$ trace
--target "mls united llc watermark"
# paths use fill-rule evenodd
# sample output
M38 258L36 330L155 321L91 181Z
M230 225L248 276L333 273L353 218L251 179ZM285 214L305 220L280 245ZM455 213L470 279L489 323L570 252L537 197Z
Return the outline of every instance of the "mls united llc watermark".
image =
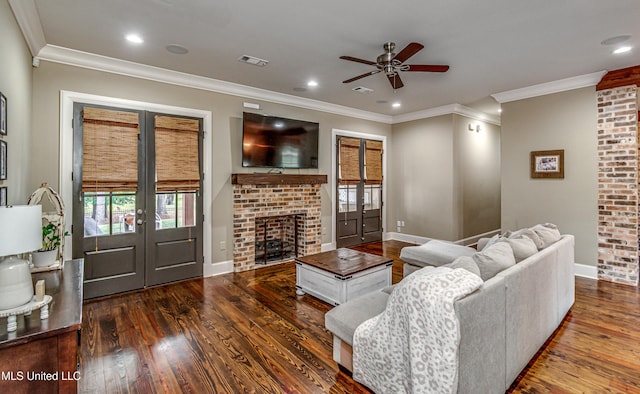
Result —
M23 371L19 370L17 371L0 371L0 380L5 381L51 381L80 380L80 371L58 371L54 372L40 371Z

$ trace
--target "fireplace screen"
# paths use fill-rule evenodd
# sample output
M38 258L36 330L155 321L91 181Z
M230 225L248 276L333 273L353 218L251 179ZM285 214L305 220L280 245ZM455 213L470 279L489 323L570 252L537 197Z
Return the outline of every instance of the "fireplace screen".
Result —
M258 218L255 219L255 262L258 264L265 264L293 259L298 256L298 231L302 220L301 215L287 215L283 216L274 216Z

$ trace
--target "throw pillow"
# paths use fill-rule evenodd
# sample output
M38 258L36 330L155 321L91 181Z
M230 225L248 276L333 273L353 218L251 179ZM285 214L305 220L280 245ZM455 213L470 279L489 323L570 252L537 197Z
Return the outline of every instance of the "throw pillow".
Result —
M538 252L537 246L535 244L530 238L525 236L521 236L520 238L504 238L499 241L502 242L507 242L511 247L513 251L515 262L518 263L523 260Z
M489 239L486 243L481 250L485 250L486 249L497 242L501 239L501 235L500 234L496 234L490 238Z
M509 232L507 236L509 238L519 238L523 236L530 238L536 246L538 250L544 249L544 243L536 232L529 228L524 228L513 232Z
M481 277L480 269L472 257L466 256L459 257L451 263L442 266L444 267L448 267L452 269L462 268L480 277Z
M539 224L532 227L531 230L535 232L541 240L542 248L545 248L558 241L562 237L558 229L555 225L548 223L543 224Z
M512 266L515 265L515 258L511 246L505 242L499 242L484 250L477 253L472 257L478 266L483 281L487 281L503 270Z

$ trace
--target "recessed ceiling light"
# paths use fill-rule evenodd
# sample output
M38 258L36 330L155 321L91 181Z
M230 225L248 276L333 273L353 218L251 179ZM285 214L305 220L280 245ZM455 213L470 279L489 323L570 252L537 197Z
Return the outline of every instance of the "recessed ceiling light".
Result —
M168 52L181 55L189 53L188 49L180 45L174 44L170 44L165 47Z
M128 41L135 44L140 44L144 42L144 41L139 35L135 34L129 34L125 37L127 41Z
M311 87L315 87L319 85L318 84L316 81L312 80L311 80L307 82L307 86Z
M618 48L613 51L613 54L621 54L626 53L631 51L632 47L630 46L623 46Z
M601 42L602 45L614 45L619 44L631 38L631 36L629 35L619 35L621 36L617 36L606 39Z
M392 107L395 108L399 108L401 105L402 104L398 102L394 102L393 104L392 102Z

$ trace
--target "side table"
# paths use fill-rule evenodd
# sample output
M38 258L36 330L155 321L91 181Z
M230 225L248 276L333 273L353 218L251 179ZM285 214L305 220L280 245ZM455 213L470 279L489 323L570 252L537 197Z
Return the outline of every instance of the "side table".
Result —
M79 338L82 320L83 259L77 259L65 262L62 270L35 273L31 274L34 281L45 280L45 292L51 299L48 305L48 318L42 319L43 309L35 310L31 313L17 316L15 332L7 330L7 317L0 318L0 370L3 374L0 378L0 393L77 393L77 381L80 377L78 370Z

